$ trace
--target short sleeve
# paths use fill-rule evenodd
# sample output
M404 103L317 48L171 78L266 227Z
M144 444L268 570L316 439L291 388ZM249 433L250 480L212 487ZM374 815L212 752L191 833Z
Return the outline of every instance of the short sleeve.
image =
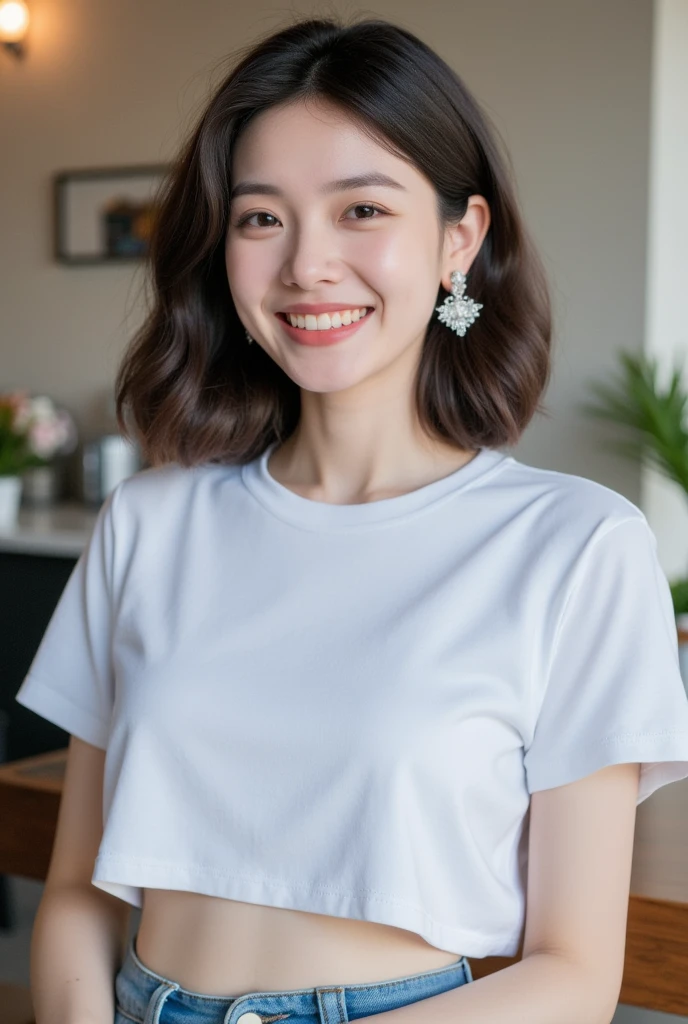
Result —
M688 777L688 698L679 667L678 642L670 586L657 558L656 538L642 513L614 524L591 540L576 569L574 579L559 619L546 679L535 695L535 728L523 758L528 789L530 793L570 783L611 764L641 763L637 805L663 785Z
M18 703L88 743L106 750L111 712L114 700L114 686L111 652L114 543L113 507L120 484L106 498L100 508L89 540L77 561L59 599L30 667L15 697Z

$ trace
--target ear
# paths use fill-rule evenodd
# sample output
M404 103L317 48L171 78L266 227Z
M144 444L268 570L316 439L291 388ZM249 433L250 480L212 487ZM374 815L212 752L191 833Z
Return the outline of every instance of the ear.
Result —
M458 268L466 275L480 248L490 226L491 216L489 206L485 198L479 195L474 195L469 197L466 211L461 221L446 227L444 237L441 282L446 291L451 292L450 273Z

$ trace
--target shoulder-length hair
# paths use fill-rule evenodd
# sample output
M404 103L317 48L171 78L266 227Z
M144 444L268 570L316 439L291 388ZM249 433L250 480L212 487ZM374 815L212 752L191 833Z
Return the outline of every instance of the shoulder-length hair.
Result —
M536 411L550 415L539 403L550 374L551 310L545 271L522 221L506 157L500 155L493 128L460 77L432 49L413 34L384 20L368 19L347 26L333 19L303 19L262 39L243 55L215 92L165 180L151 242L149 268L153 301L144 323L131 340L118 369L115 390L117 422L126 437L132 437L125 413L131 413L131 428L145 460L155 466L173 460L186 467L205 462L242 463L259 456L273 440L284 441L296 427L300 414L300 389L258 344L249 346L229 290L223 249L229 214L230 168L234 144L250 120L264 110L290 100L321 98L338 106L378 143L413 163L436 188L440 224L457 223L465 214L469 195L482 194L491 209L491 225L468 274L467 294L484 306L463 339L433 316L427 328L415 382L415 397L420 426L433 437L465 449L514 445ZM436 305L448 295L440 283Z

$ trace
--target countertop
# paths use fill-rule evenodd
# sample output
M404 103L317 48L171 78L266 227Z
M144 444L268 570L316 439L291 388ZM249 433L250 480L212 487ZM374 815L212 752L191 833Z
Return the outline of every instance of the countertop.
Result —
M0 552L6 552L78 558L89 539L99 510L77 501L63 501L47 507L20 507L17 524L11 529L0 529Z

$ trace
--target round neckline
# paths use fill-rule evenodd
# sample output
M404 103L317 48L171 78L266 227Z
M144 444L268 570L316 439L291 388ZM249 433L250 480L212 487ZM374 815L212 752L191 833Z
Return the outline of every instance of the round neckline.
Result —
M268 471L268 460L279 442L275 440L255 459L241 466L241 475L244 485L260 503L279 518L296 525L318 529L333 529L383 523L403 519L445 497L464 490L482 478L494 468L502 464L509 457L496 449L480 448L471 460L446 476L401 495L355 504L336 504L310 499L298 494L276 480Z

